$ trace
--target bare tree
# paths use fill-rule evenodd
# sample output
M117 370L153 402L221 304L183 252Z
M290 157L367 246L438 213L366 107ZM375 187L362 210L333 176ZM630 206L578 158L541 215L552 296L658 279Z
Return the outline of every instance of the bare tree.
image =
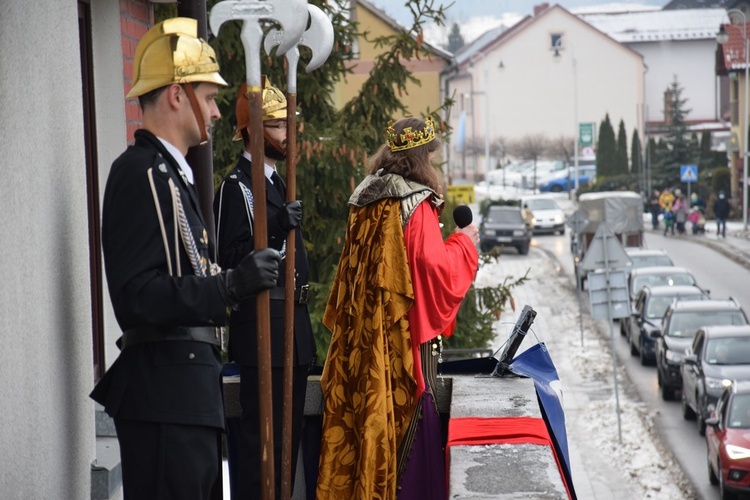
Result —
M496 165L504 166L506 163L506 159L509 153L509 143L507 139L503 137L496 137L490 145L490 153L496 160Z
M548 151L550 143L549 139L544 134L528 134L510 143L509 151L514 156L524 160L533 161L534 166L533 179L533 189L536 193L537 185L537 161Z
M562 160L569 166L574 162L574 154L575 138L570 136L560 136L552 140L551 139L547 155L552 158Z

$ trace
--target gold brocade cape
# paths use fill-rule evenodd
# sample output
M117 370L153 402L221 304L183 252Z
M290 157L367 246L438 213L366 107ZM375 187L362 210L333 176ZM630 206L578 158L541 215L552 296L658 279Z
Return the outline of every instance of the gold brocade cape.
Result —
M357 188L351 198L346 240L323 321L333 334L321 381L324 398L324 416L317 495L320 499L395 499L397 482L397 450L414 412L417 400L411 340L407 313L414 303L412 283L404 241L403 227L416 206L435 193L425 186L407 181L397 175L369 175Z

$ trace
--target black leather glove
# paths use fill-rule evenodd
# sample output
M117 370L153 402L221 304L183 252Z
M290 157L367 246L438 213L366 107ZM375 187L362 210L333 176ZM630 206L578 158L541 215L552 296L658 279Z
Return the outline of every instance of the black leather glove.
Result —
M276 213L276 220L283 231L288 232L300 225L302 217L302 206L301 201L295 200L284 204Z
M227 271L225 282L226 290L230 305L234 305L247 298L263 290L271 288L276 285L279 272L279 265L281 260L280 253L270 247L249 253L235 268Z

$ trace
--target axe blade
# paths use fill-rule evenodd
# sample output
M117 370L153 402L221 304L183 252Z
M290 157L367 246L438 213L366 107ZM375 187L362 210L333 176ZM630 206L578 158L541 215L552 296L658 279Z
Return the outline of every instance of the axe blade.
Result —
M276 22L281 25L284 31L289 33L289 38L282 41L279 48L280 53L284 53L294 46L306 27L308 18L306 0L222 0L211 9L209 23L214 34L218 34L222 24L230 20L241 20L245 24L252 24L261 29L260 20L268 20ZM257 53L261 50L259 46L247 46L243 36L243 44L246 50L252 50ZM254 45L259 45L259 40L256 42L254 35L250 41Z
M334 32L332 24L330 20L321 9L314 5L308 4L308 9L310 17L310 26L295 43L295 47L301 45L308 47L312 52L312 56L306 68L308 73L313 71L321 66L327 59L331 52L334 41ZM279 46L291 37L285 31L277 30L271 30L264 41L264 47L266 52L269 56L274 46ZM295 63L296 70L296 60L293 61L289 59L298 55L298 53L293 53L293 49L285 53L289 61ZM283 53L279 47L278 54Z

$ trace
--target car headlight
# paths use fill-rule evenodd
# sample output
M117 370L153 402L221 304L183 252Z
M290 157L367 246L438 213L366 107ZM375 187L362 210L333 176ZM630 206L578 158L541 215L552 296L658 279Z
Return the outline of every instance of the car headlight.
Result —
M708 389L722 390L732 385L732 380L712 377L705 377L705 383Z
M730 444L731 445L726 445L726 452L730 459L736 460L740 460L750 458L750 449Z
M514 230L513 233L514 236L523 236L525 233L525 231L523 230Z
M496 231L490 230L484 230L483 234L485 235L483 236L494 236L495 232Z
M665 354L665 357L667 361L669 361L673 363L679 363L683 360L684 356L684 354L671 350L668 349Z
M554 222L557 224L562 223L563 221L563 217L560 215L556 215L554 218Z

